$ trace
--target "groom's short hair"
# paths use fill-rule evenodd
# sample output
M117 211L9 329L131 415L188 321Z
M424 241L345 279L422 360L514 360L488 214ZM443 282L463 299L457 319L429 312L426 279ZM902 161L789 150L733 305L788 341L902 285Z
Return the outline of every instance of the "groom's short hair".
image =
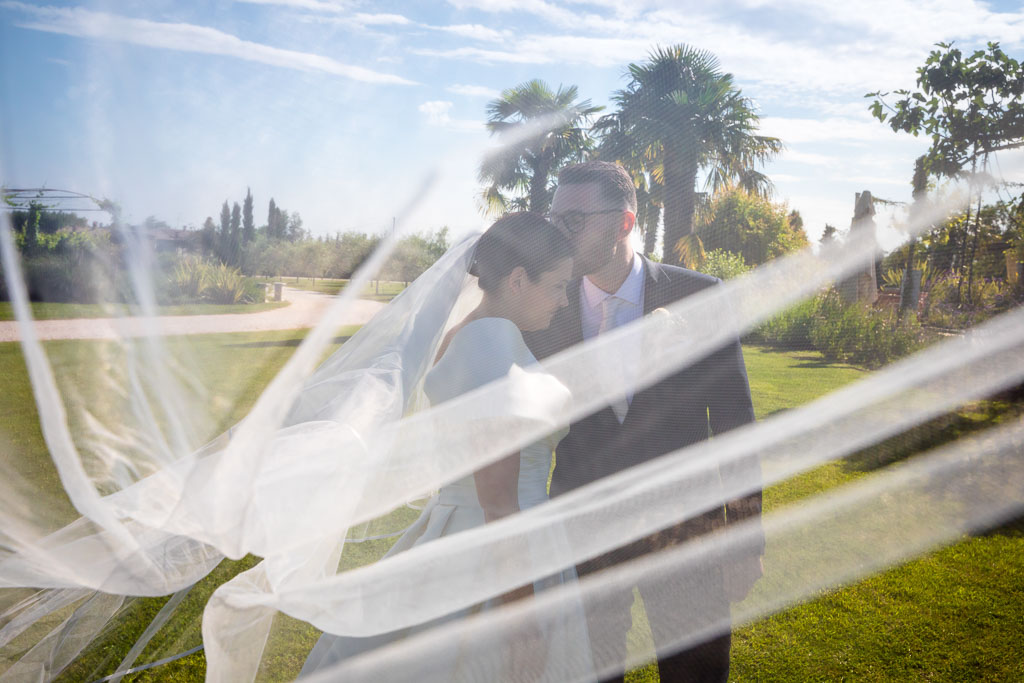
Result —
M595 183L600 189L601 194L608 200L617 204L624 203L628 210L635 214L637 210L636 190L632 179L622 166L616 163L604 161L587 161L562 168L558 176L558 185L569 184L580 184Z

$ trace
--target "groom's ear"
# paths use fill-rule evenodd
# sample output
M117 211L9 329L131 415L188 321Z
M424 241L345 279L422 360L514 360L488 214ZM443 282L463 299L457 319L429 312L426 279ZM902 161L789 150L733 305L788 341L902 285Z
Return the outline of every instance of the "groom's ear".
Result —
M622 235L628 235L632 231L635 226L636 220L636 215L631 211L624 211L622 229Z

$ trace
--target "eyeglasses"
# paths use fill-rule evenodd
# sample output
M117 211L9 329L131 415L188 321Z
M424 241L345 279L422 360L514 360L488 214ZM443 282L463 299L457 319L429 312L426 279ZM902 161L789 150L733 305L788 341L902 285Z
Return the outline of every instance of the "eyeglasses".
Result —
M626 210L621 208L589 212L572 211L556 214L546 214L546 219L561 229L571 234L577 234L581 232L585 229L587 216L592 216L616 213L622 213Z

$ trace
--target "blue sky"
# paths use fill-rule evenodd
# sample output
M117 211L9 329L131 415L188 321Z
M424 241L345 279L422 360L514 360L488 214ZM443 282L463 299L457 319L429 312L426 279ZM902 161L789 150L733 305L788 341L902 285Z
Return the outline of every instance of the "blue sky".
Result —
M634 0L452 0L424 3L341 0L240 0L233 2L91 1L34 3L0 0L0 181L8 186L47 186L107 196L121 203L130 221L155 215L174 225L199 225L227 199L240 202L248 185L255 196L258 221L265 221L267 200L300 212L314 235L347 230L379 231L386 228L430 176L437 182L408 218L412 230L450 226L455 234L487 224L479 211L477 169L482 153L492 143L482 125L486 103L502 89L533 78L579 87L580 95L602 105L623 85L626 64L643 59L654 44L686 43L713 52L760 109L763 132L781 137L788 150L766 168L780 198L803 213L809 235L816 239L827 221L843 229L849 224L855 192L866 189L888 199L908 200L912 164L928 143L895 134L869 117L864 92L913 86L915 71L937 40L972 48L997 39L1012 56L1024 58L1024 9L1019 1L921 0L864 0L830 4L816 0L724 0L713 2ZM1024 181L1024 158L1007 155L999 160L1006 176ZM893 245L899 235L883 228L883 244Z

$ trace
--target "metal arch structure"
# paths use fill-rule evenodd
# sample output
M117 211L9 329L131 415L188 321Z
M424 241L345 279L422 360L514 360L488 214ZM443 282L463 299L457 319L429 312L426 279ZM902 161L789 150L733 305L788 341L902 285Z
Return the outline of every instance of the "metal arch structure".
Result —
M44 211L62 213L101 212L111 214L113 207L104 207L107 202L91 195L70 190L51 188L0 188L3 201L0 208L13 211L26 211L31 210L33 204L40 206Z

